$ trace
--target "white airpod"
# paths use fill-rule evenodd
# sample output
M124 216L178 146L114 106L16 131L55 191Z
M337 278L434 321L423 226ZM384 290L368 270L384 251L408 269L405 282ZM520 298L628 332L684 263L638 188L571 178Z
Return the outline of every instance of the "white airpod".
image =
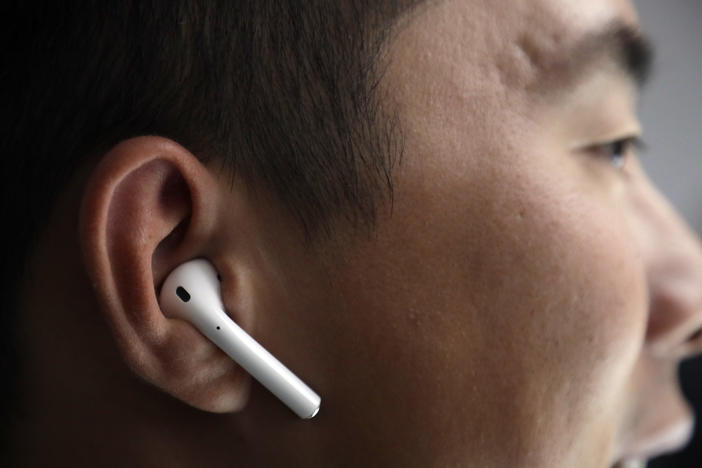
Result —
M321 398L311 389L234 322L226 313L220 297L220 285L216 270L207 260L197 259L186 262L173 270L163 284L160 294L160 304L166 315L188 321L221 349L300 417L306 419L314 417L319 410Z

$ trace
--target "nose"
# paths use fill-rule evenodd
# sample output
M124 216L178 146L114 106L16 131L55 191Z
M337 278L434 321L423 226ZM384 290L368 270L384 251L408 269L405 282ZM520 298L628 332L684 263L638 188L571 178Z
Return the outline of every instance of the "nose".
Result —
M642 249L645 263L649 288L649 318L646 333L646 347L656 356L683 359L702 352L702 247L697 237L685 222L646 179L641 187L636 205L639 218L643 223Z

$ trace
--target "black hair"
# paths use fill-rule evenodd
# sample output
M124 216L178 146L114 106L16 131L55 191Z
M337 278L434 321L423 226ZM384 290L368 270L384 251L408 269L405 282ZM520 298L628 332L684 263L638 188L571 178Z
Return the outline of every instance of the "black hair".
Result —
M19 368L12 344L13 296L27 256L59 193L76 170L124 139L141 135L158 135L173 139L204 160L219 159L225 169L270 190L291 213L310 240L333 233L332 225L341 219L355 226L373 226L379 202L392 200L391 170L402 149L396 120L378 93L382 70L382 52L393 23L414 1L345 0L269 0L95 1L21 2L3 7L3 67L0 73L2 137L0 145L3 181L4 252L2 294L5 299L0 316L0 373L11 381ZM14 402L12 395L0 395L3 402Z

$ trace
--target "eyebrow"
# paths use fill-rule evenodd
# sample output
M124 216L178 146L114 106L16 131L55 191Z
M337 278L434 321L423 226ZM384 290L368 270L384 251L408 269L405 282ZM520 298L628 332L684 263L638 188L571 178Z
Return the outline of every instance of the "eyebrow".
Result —
M612 23L600 37L595 36L593 39L596 45L600 41L606 49L608 43L614 53L614 57L618 64L639 87L643 87L648 81L651 75L654 53L651 41L639 31L627 25L618 23Z
M637 29L620 21L613 21L600 30L587 34L559 57L552 60L542 69L543 75L552 75L544 81L547 86L572 84L594 65L601 64L602 59L608 58L636 84L639 89L643 88L650 79L654 58L654 49L651 41Z

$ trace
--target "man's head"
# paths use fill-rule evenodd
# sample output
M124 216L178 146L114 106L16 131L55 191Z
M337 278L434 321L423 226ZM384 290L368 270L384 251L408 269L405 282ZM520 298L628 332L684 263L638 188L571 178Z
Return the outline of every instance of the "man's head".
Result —
M89 443L108 440L90 454L186 464L413 466L610 466L619 460L646 457L675 447L689 435L691 417L674 381L678 360L698 351L702 309L702 252L693 235L649 184L629 144L641 133L635 113L637 88L646 71L647 54L631 4L623 0L441 1L414 6L285 7L199 16L191 8L155 15L135 6L110 27L161 32L93 46L98 51L140 51L126 67L115 57L57 73L58 83L73 75L80 93L102 90L92 80L121 69L111 98L120 112L90 100L75 106L102 122L83 119L84 131L69 120L42 120L66 131L62 157L89 156L63 188L29 256L17 306L24 418L16 439L47 439L46 453L61 457L70 454L72 434ZM222 295L229 315L322 395L322 410L313 421L300 421L188 324L164 317L156 298L163 279L177 265L196 256L210 259L222 276ZM128 132L112 129L113 115L128 115L141 126ZM143 85L160 97L147 100L134 70L147 70ZM70 103L50 89L36 102ZM41 136L37 144L48 158L55 143ZM29 109L24 119L45 115L43 110ZM72 97L73 82L58 89ZM221 161L237 161L234 174Z
M12 300L33 242L45 229L58 194L85 181L78 172L89 173L108 151L124 140L143 135L157 135L184 146L200 162L218 166L212 169L254 193L257 185L276 198L304 234L306 247L315 239L328 237L338 223L367 230L374 222L376 204L391 197L390 170L400 151L393 116L384 114L375 89L382 72L378 58L394 19L412 3L394 0L385 2L158 2L73 2L69 4L13 5L3 37L6 49L3 83L3 174L12 174L3 185L3 212L16 223L5 234L7 249L4 267L3 296ZM3 309L2 363L9 373L18 362L10 330L15 330L13 305Z

